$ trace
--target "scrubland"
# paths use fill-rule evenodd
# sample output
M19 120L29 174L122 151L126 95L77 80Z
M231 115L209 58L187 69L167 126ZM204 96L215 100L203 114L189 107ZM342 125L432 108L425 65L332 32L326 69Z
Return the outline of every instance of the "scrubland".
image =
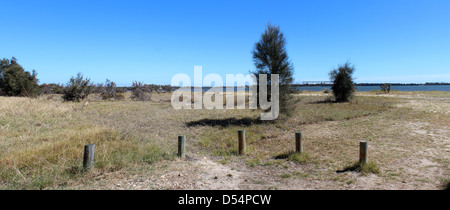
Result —
M171 105L171 95L167 93L153 94L151 101L138 102L129 100L127 93L124 100L100 100L94 95L81 103L61 102L61 95L45 95L35 99L12 97L0 97L0 189L7 189L441 189L446 187L450 174L450 94L446 92L394 92L387 94L372 92L357 93L355 98L349 103L333 103L329 101L330 94L313 92L294 95L299 101L294 108L294 115L289 118L266 122L257 120L260 114L259 110L226 110L174 110ZM82 170L83 144L96 144L95 168L89 171ZM359 157L359 143L362 139L369 141L369 165L364 168L354 167ZM183 161L176 157L178 135L187 135L187 157ZM246 130L247 152L242 156L238 156L237 131L242 129ZM302 154L294 153L295 132L302 132L304 149Z

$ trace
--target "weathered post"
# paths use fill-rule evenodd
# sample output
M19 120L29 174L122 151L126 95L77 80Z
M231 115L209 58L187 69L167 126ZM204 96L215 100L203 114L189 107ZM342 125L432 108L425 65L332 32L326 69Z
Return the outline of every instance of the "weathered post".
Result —
M367 164L368 162L368 142L366 141L360 141L360 163L363 164Z
M183 158L185 157L185 149L186 139L185 135L182 135L178 136L178 157Z
M301 132L297 132L296 134L295 132L295 140L296 152L298 153L302 153L303 151L303 147L302 134Z
M88 170L92 168L94 164L95 144L88 144L86 145L85 145L84 149L83 166L84 170Z
M239 130L238 133L239 150L239 155L244 155L246 151L246 143L245 134L245 130Z

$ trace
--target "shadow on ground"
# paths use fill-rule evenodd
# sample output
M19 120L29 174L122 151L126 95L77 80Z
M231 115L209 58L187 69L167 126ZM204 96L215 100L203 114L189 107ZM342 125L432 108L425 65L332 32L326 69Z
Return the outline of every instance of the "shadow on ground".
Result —
M228 118L224 119L203 119L195 121L187 122L186 124L188 127L199 126L224 127L235 126L244 126L242 127L258 124L265 124L274 123L271 121L264 121L259 119L249 118L235 119L237 118Z
M329 97L323 100L316 101L310 102L305 103L307 104L329 104L340 103L336 101L331 97Z

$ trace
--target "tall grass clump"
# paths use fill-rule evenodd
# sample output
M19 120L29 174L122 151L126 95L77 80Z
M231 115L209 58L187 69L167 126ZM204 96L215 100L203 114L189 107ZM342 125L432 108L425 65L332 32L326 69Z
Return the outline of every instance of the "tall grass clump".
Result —
M352 171L361 173L363 175L370 174L368 173L379 174L380 172L380 170L376 163L372 162L371 161L366 164L363 163L358 161L349 166L348 166L343 170L338 172L341 172Z

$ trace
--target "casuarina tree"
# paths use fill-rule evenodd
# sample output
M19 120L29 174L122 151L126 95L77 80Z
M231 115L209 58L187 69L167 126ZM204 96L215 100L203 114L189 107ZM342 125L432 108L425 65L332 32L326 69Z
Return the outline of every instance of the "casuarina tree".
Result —
M293 90L292 84L293 80L293 73L294 69L287 54L285 35L280 31L280 27L268 24L266 30L261 36L260 41L255 44L255 47L252 52L253 56L253 60L256 70L250 73L254 74L256 77L256 82L258 86L257 92L259 95L259 74L267 74L268 96L270 99L270 94L271 74L279 74L279 101L280 115L289 116L292 114L291 110L293 110L291 106L293 102L291 94Z
M350 100L352 98L355 91L355 84L353 81L352 74L354 73L355 69L355 67L349 62L344 63L346 64L340 65L339 65L337 69L332 70L330 73L330 78L333 82L332 88L336 103L337 102L346 102Z

